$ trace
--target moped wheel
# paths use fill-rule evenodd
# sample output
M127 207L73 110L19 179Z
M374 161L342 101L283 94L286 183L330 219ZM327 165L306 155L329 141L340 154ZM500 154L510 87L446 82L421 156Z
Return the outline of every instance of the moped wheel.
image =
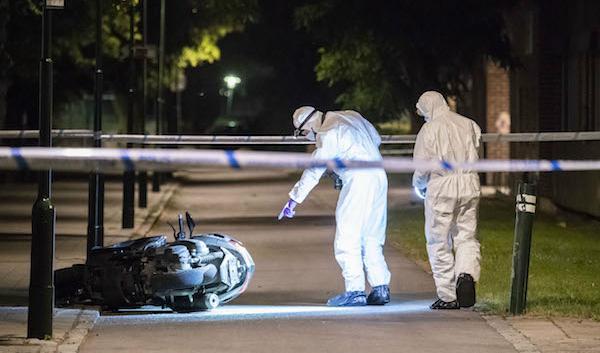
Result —
M220 304L220 300L218 296L214 293L210 293L203 296L200 303L200 307L205 310L209 310L214 309Z

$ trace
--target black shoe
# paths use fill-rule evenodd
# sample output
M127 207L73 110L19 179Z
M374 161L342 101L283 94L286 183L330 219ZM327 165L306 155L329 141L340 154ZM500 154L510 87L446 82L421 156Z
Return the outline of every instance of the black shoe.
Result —
M367 305L382 305L386 304L390 302L390 291L388 285L382 285L373 287L371 292L367 298Z
M475 304L476 300L475 283L472 276L466 273L462 273L458 276L456 288L457 300L460 307L471 307Z
M437 310L460 309L458 308L460 308L457 301L446 302L440 299L439 299L430 305L430 309Z

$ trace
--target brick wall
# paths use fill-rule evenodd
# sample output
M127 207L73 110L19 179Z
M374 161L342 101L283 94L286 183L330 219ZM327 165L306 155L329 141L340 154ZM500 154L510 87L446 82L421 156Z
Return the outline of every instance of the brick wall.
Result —
M486 66L486 126L482 127L487 133L510 132L510 88L508 72L492 62L488 62ZM486 146L486 158L491 159L510 159L510 148L508 143L488 143ZM486 173L486 181L488 185L503 186L507 186L508 181L506 173ZM506 130L502 129L503 124Z

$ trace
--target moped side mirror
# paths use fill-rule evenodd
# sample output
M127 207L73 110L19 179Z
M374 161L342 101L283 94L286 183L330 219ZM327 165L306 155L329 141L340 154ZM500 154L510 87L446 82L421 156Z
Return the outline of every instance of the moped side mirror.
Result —
M179 231L176 236L176 240L183 240L187 237L186 236L183 223L183 217L180 213L178 216L178 219Z
M193 219L188 211L186 211L186 222L188 226L189 230L190 238L193 234L193 229L194 229L196 225Z

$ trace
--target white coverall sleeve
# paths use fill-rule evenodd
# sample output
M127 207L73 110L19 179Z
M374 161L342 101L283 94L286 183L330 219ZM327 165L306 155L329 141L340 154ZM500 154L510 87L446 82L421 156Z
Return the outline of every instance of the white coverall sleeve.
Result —
M413 160L428 160L435 159L435 154L433 148L433 141L431 141L429 129L426 123L421 129L417 135L413 155ZM415 170L413 176L412 185L418 189L423 189L427 188L427 185L430 178L430 172Z
M326 170L326 168L311 168L304 171L299 181L297 182L289 193L289 197L298 203L302 203L311 191L318 183L323 174ZM335 158L337 153L337 135L334 131L330 132L319 134L317 138L317 147L311 157L316 160L326 160Z
M473 121L472 124L474 132L475 138L474 145L478 152L479 155L480 153L480 151L479 150L481 146L481 129L478 124Z

